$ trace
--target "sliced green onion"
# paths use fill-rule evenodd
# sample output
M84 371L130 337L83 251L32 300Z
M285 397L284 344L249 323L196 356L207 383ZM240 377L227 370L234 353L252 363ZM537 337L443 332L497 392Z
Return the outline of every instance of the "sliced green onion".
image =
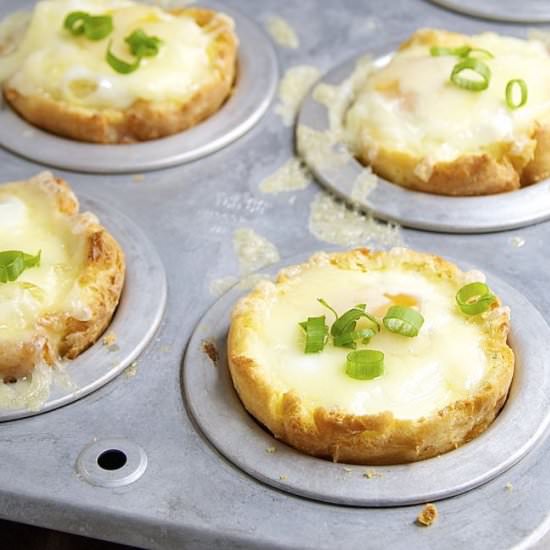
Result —
M399 306L391 306L387 312L383 320L384 326L391 332L397 333L404 336L411 337L417 336L424 322L423 316L415 309Z
M454 66L449 79L457 86L466 90L473 91L482 91L488 88L491 77L491 69L483 62L474 58L466 58ZM481 78L481 80L475 80L461 76L461 73L466 70L470 70L478 74Z
M26 269L38 266L40 265L41 251L34 255L27 254L21 251L10 250L0 252L0 283L14 282Z
M463 286L458 292L456 296L457 303L462 312L468 315L474 315L482 313L488 310L491 305L496 301L496 296L492 294L489 288L486 284L479 282L475 282Z
M362 380L370 380L381 376L384 372L384 355L381 351L373 350L359 350L350 352L347 356L346 365L346 374L352 378Z
M471 48L467 55L468 56L472 57L472 53L478 52L486 56L487 58L492 59L494 58L494 55L489 51L485 49L481 48Z
M459 47L453 48L447 47L433 46L430 48L430 52L431 56L449 56L466 57L470 52L472 48L468 46L464 45Z
M139 57L131 64L124 61L115 56L111 50L112 41L109 45L106 56L106 59L110 66L117 72L123 74L129 74L135 71L139 68L141 62L141 58Z
M141 29L136 29L132 34L125 38L125 42L129 45L132 54L137 57L153 57L157 55L162 41L157 37L148 35Z
M512 111L523 106L526 104L528 97L528 89L525 80L521 79L512 79L507 83L505 91L506 104ZM514 97L514 87L519 85L519 89L521 94L519 102L514 102L513 95Z
M360 343L367 344L374 335L376 334L375 331L369 328L365 328L367 329L356 330L344 333L340 335L333 337L333 342L334 346L339 347L347 347L355 350L358 340Z
M324 348L328 334L328 327L325 322L325 316L318 317L309 317L306 321L299 323L299 324L304 331L306 336L305 349L305 353L316 353L322 351Z
M83 34L90 40L98 41L104 38L113 32L113 26L112 17L108 15L93 16L85 12L80 11L76 11L68 14L65 19L63 26L75 36L79 36Z
M113 29L112 16L103 15L105 16L89 16L84 23L84 35L90 40L96 41L104 39L112 33Z
M317 299L319 303L331 311L334 315L337 320L338 318L338 314L335 309L330 306L324 299L320 298Z
M440 56L454 56L462 58L465 58L476 52L482 53L484 55L489 58L494 58L493 54L489 51L485 49L480 48L476 48L465 45L458 47L454 48L437 46L432 46L430 49L430 54L435 57Z

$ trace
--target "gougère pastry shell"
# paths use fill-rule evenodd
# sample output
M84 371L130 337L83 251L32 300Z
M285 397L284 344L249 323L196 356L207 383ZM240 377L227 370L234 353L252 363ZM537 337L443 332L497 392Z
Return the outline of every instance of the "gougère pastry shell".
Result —
M0 81L4 80L4 96L13 108L30 122L49 131L78 140L103 143L115 143L158 138L176 133L195 125L217 111L230 94L236 72L237 38L233 30L233 21L228 17L210 10L192 7L168 11L127 0L42 0L36 5L26 32L19 33L20 41L7 49L8 54L0 57ZM157 56L142 58L139 69L130 74L119 74L106 62L106 53L111 41L114 53L121 59L130 60L124 39L137 29L163 40ZM64 18L73 11L82 11L95 15L112 15L113 32L102 40L92 41L83 36L76 37L63 27ZM13 24L21 24L16 18Z
M52 365L58 358L74 358L96 341L108 324L119 301L124 281L125 266L123 253L117 243L92 214L80 214L78 201L66 183L48 173L43 173L29 180L0 185L0 251L17 250L32 254L42 251L40 266L25 270L14 282L0 283L0 379L11 380L26 376L41 362Z
M360 249L342 253L316 255L304 264L283 270L275 282L263 282L239 303L234 310L228 340L229 366L234 385L245 407L279 439L306 453L336 461L361 464L384 464L409 462L429 458L460 446L483 432L491 423L505 402L514 370L514 354L506 343L509 326L509 310L496 301L490 310L472 317L462 314L455 302L456 292L473 278L442 258L403 249L381 252ZM384 330L372 339L367 348L383 351L385 355L385 374L375 380L356 380L346 375L344 366L349 349L326 346L323 352L304 354L303 337L297 325L309 316L331 315L316 301L322 297L341 314L358 303L366 303L370 312L382 318L390 305L415 303L426 320L418 336L410 339Z
M447 195L482 195L514 190L550 176L550 55L542 43L488 33L472 36L437 30L426 29L417 31L400 48L387 66L374 71L357 95L346 116L347 139L358 158L388 180L411 189ZM432 56L429 49L433 46L455 48L465 45L485 49L492 53L495 58L477 57L489 66L491 73L489 88L480 92L464 90L450 82L450 73L460 58L450 55ZM528 102L519 109L510 109L505 102L506 84L513 79L524 79L528 88Z

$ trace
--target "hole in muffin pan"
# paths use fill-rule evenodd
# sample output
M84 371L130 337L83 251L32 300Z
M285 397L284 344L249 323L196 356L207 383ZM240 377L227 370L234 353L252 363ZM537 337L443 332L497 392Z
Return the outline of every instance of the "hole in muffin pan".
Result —
M486 432L458 449L434 458L410 464L386 466L364 466L335 463L306 455L277 440L246 412L233 387L227 364L226 342L231 312L238 299L248 292L235 287L221 297L201 319L188 345L182 368L182 386L188 408L203 434L221 454L240 468L260 481L284 491L316 500L352 506L387 507L413 504L443 499L466 492L491 480L511 467L525 456L542 436L550 422L550 373L543 367L550 352L550 329L538 311L523 296L502 280L488 274L488 281L491 287L512 310L512 326L510 342L516 356L516 369L508 399L503 409ZM208 340L216 344L219 360L216 369L202 349L206 329ZM305 261L310 255L301 255L270 268L269 273L274 275L283 267Z
M122 451L118 449L108 449L100 454L97 459L97 463L100 468L104 470L112 471L117 470L123 467L127 462L127 458L126 454Z
M79 142L54 135L33 126L17 115L5 102L0 104L0 146L27 159L47 165L64 169L93 173L133 173L165 168L199 159L220 149L244 135L259 121L273 100L278 82L278 67L276 55L272 44L258 25L240 13L224 5L208 2L206 7L222 11L234 19L240 43L237 80L233 94L218 112L196 126L173 136L141 143L113 145L105 145Z
M350 152L350 159L339 167L329 167L310 161L308 165L320 183L338 196L372 213L379 218L413 228L439 232L462 233L482 233L506 230L530 225L550 218L550 180L545 180L508 193L474 197L458 197L444 196L408 190L377 176L378 184L361 200L352 198L355 181L365 168ZM353 58L329 71L314 85L302 104L298 119L298 124L320 131L330 130L328 109L312 97L313 91L319 83L338 85L351 76L361 55ZM388 54L376 59L375 65L381 67L388 63L392 54ZM336 146L347 150L346 144L340 143Z
M75 468L80 478L90 484L102 487L118 487L131 484L137 480L144 474L148 463L147 456L143 448L131 441L123 438L110 438L93 442L84 448L77 460Z
M47 399L38 410L0 408L0 422L36 415L76 401L101 387L113 379L136 360L139 355L152 339L160 323L165 308L167 289L164 267L154 247L136 224L120 212L94 200L81 197L81 212L90 211L96 214L102 224L118 241L125 255L126 265L126 278L120 302L110 325L103 335L113 335L116 343L107 346L102 337L86 351L72 361L62 361L62 384L55 377Z
M438 5L456 12L472 16L490 20L507 22L528 23L537 23L550 22L550 3L538 0L523 0L521 3L516 0L484 0L481 2L478 0L431 0L431 2Z

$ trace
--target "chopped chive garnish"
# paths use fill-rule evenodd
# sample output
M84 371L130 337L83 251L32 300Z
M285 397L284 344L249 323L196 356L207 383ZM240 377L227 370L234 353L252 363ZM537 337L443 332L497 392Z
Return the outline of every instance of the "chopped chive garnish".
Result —
M491 69L483 62L474 58L465 58L454 66L449 79L457 86L463 89L471 91L482 91L488 88L491 77ZM473 79L460 75L465 71L472 71L481 77L481 79Z
M496 301L496 296L492 294L489 288L486 284L479 282L475 282L463 286L458 292L456 296L457 303L462 312L468 315L476 315L487 311L492 304Z
M27 254L21 251L10 250L0 252L0 283L14 282L26 269L38 266L40 265L41 251L34 255Z
M325 322L325 316L318 317L309 317L306 321L299 323L300 327L304 330L306 338L304 353L316 353L322 351L324 348L328 334L328 328Z
M352 378L362 380L370 380L381 376L384 372L384 355L381 351L373 350L359 350L350 352L347 356L346 365L346 374Z
M390 307L383 320L384 326L390 331L404 336L411 337L417 336L424 322L423 316L415 309L399 306Z
M505 97L507 106L512 110L518 109L526 104L528 97L528 89L525 80L521 79L511 79L507 84L505 90ZM514 89L519 87L520 95L519 101L514 101Z

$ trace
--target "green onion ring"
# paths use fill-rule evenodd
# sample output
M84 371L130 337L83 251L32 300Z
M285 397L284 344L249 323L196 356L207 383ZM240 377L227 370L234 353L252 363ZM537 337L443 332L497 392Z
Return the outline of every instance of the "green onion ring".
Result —
M352 378L360 380L370 380L381 376L384 372L384 355L381 351L373 350L358 350L348 353L346 361L346 374Z
M365 329L357 330L346 332L340 335L333 337L333 342L334 346L339 347L347 347L352 349L356 349L356 342L359 341L366 345L375 334L375 331L369 328Z
M325 322L325 316L321 316L319 317L309 317L306 321L299 323L300 327L304 330L306 338L304 353L315 353L323 351L328 333L328 328Z
M153 57L157 55L159 51L159 48L162 42L158 37L148 35L141 29L137 29L130 34L129 36L125 38L125 42L129 45L130 50L133 55L137 57Z
M474 282L464 286L456 293L456 300L458 305L462 312L468 315L476 315L487 311L492 304L496 301L496 297L491 292L489 288L486 284L479 282Z
M482 91L488 88L491 77L491 70L484 62L474 58L465 58L454 66L449 79L457 86L466 90L473 91ZM461 76L460 73L465 70L472 70L481 76L482 80L472 80Z
M26 269L38 266L40 265L41 251L40 251L34 256L20 251L12 250L0 252L0 283L14 282Z
M517 109L525 105L528 99L528 89L525 80L521 79L511 79L507 84L505 90L505 97L507 106L512 110ZM521 93L521 97L519 103L514 103L513 96L514 86L518 85Z
M413 337L417 336L424 322L423 316L415 309L399 306L391 306L387 312L383 320L384 325L389 331L408 337Z
M75 36L79 35L84 34L85 30L85 21L89 16L88 12L76 11L68 14L65 19L63 24L64 28L70 32Z
M135 71L139 68L141 61L141 57L136 58L134 62L130 64L120 59L113 54L111 50L112 42L109 45L106 56L106 59L110 66L117 72L123 74L129 74Z
M430 54L435 57L442 56L454 56L462 58L465 58L469 56L474 52L478 52L483 54L489 58L494 58L493 54L489 51L485 49L472 47L465 45L458 47L454 48L438 46L432 46L430 49Z
M89 40L96 41L104 39L112 33L113 29L112 16L103 15L105 16L89 16L84 22L84 34Z

